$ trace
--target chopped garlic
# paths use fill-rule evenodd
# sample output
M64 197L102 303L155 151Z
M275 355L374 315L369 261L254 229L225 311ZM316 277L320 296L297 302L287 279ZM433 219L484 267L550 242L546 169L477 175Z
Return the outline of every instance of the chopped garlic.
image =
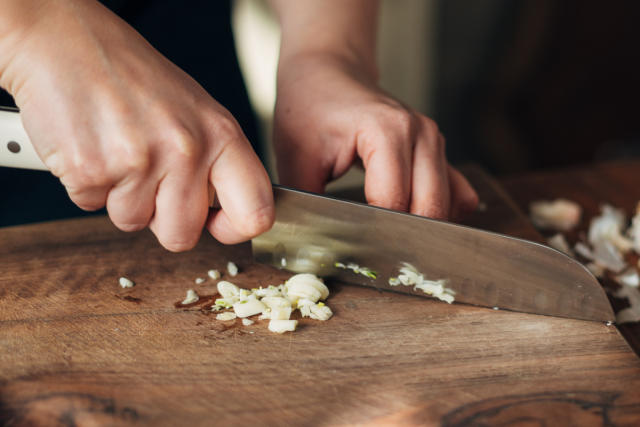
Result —
M628 236L632 239L633 243L633 247L636 253L640 255L640 202L638 202L636 206L636 212L631 222L631 226L628 231ZM640 259L638 262L639 269L640 267Z
M580 221L582 210L578 204L572 201L564 199L557 199L553 201L538 201L530 204L530 214L532 221L537 228L548 229L559 231L568 231L574 228Z
M217 285L217 289L219 294L224 298L238 298L240 295L240 288L232 283L227 281L220 281Z
M633 246L633 241L622 235L622 230L626 223L626 219L624 213L620 210L606 204L601 207L601 215L593 218L591 222L588 234L588 240L595 247L604 241L611 243L618 250L624 253L628 252Z
M285 284L286 296L292 303L296 303L300 299L308 299L316 302L321 299L325 299L329 296L329 291L320 278L312 274L308 274L297 274L287 280Z
M242 324L245 326L249 326L255 323L253 322L255 321L246 318L243 318L242 320Z
M263 288L261 287L255 290L254 289L254 294L258 297L262 298L265 297L281 297L282 295L281 291L276 287L272 285L271 285L267 288Z
M189 289L186 294L186 298L182 301L181 305L186 305L194 303L198 301L199 300L199 296L197 294L193 289Z
M292 312L292 308L290 307L275 307L277 308L272 308L268 313L269 319L276 320L289 320Z
M225 313L221 313L216 316L216 319L222 321L226 321L233 320L237 317L235 313L233 312L223 312Z
M201 284L205 282L205 279L200 277L195 279L195 284Z
M131 288L135 286L135 283L129 279L125 277L120 277L119 280L119 285L123 288Z
M270 331L277 333L283 333L289 331L295 331L297 326L298 322L297 320L270 320L268 327Z
M261 299L261 301L264 305L272 309L277 308L289 308L291 307L291 303L288 299L281 297L265 297Z
M325 321L332 317L333 313L329 307L325 305L320 305L323 303L319 303L310 306L310 317L316 320Z
M558 233L547 240L548 244L553 248L568 255L568 256L575 257L575 254L568 243L566 239L562 234Z
M621 285L625 285L636 288L640 286L640 277L638 273L635 269L629 269L613 278Z
M216 280L220 278L221 276L219 271L215 269L210 269L207 274L211 279Z
M445 287L447 280L441 279L436 281L425 279L423 275L417 271L415 267L406 262L401 264L399 271L400 275L396 278L393 277L389 279L389 284L396 287L399 283L405 286L414 286L414 290L420 289L425 293L448 303L452 303L454 300L455 291Z
M227 266L227 270L230 275L230 276L235 277L238 273L238 268L236 264L232 262L228 262Z
M592 260L594 259L594 255L592 251L585 243L581 242L577 242L574 247L575 252L583 257L588 260Z
M596 245L594 245L594 262L616 273L619 273L626 268L627 265L623 259L619 251L608 241L598 241Z
M377 272L374 271L367 267L361 267L357 264L353 263L344 264L340 262L335 262L334 267L343 269L347 269L351 270L356 274L360 274L371 279L377 279Z
M236 315L241 318L247 317L261 313L266 308L264 304L256 299L247 299L233 304L233 308Z

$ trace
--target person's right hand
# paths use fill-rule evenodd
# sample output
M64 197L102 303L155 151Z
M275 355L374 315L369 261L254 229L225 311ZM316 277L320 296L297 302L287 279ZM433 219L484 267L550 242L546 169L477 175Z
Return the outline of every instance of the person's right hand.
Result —
M26 130L43 162L62 182L72 200L84 210L94 210L106 206L112 222L121 230L132 231L149 226L163 246L172 251L188 250L195 245L205 224L214 237L225 244L247 240L269 229L274 219L273 196L268 176L234 118L192 79L153 48L133 29L97 2L85 0L46 1L30 0L8 0L0 24L0 84L15 97ZM215 188L221 209L209 214L207 183Z

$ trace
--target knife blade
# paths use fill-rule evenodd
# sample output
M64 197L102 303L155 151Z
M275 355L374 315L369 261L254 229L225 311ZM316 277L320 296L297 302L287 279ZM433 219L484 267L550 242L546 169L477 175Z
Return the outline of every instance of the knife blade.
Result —
M276 221L272 229L252 240L254 260L298 273L309 272L348 283L422 296L426 294L409 286L390 286L389 279L397 276L402 263L410 263L429 280L446 279L448 288L454 289L456 302L529 313L607 322L616 319L603 289L594 276L581 264L557 250L537 243L441 221L305 192L274 185L276 208ZM351 263L376 271L375 278L336 267L336 263Z
M581 264L558 251L540 244L454 224L286 188L274 185L276 208L276 221L272 229L251 241L255 260L295 272L310 272L354 284L424 296L423 292L410 287L389 285L389 278L397 276L399 266L404 262L412 264L429 279L446 279L449 287L456 292L455 301L477 305L531 313L599 321L613 321L615 317L602 288L592 274ZM0 166L47 170L37 155L23 127L17 110L2 107L0 114ZM376 271L376 279L334 267L338 263L353 263Z

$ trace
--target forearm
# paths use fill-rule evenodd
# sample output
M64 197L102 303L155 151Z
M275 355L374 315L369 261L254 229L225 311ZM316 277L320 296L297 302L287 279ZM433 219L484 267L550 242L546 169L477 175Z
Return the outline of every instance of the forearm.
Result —
M377 80L377 70L375 54L378 4L378 0L269 0L277 15L282 29L282 39L280 55L280 64L286 64L300 56L316 56L336 59L358 69L360 73L365 72L373 80Z

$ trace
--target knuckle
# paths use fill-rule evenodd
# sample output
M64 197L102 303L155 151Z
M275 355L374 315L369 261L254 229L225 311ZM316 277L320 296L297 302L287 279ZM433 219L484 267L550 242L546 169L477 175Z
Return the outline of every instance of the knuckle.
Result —
M216 120L214 126L215 133L218 139L228 142L239 138L242 132L238 124L234 118L226 115L219 116Z
M174 125L165 134L168 145L169 143L171 155L174 156L174 160L181 162L192 163L196 162L201 157L202 151L202 144L199 143L199 137L186 127L182 125Z
M381 114L383 118L381 125L385 127L391 127L403 137L407 137L415 132L416 120L415 115L406 109L406 108L386 106Z

